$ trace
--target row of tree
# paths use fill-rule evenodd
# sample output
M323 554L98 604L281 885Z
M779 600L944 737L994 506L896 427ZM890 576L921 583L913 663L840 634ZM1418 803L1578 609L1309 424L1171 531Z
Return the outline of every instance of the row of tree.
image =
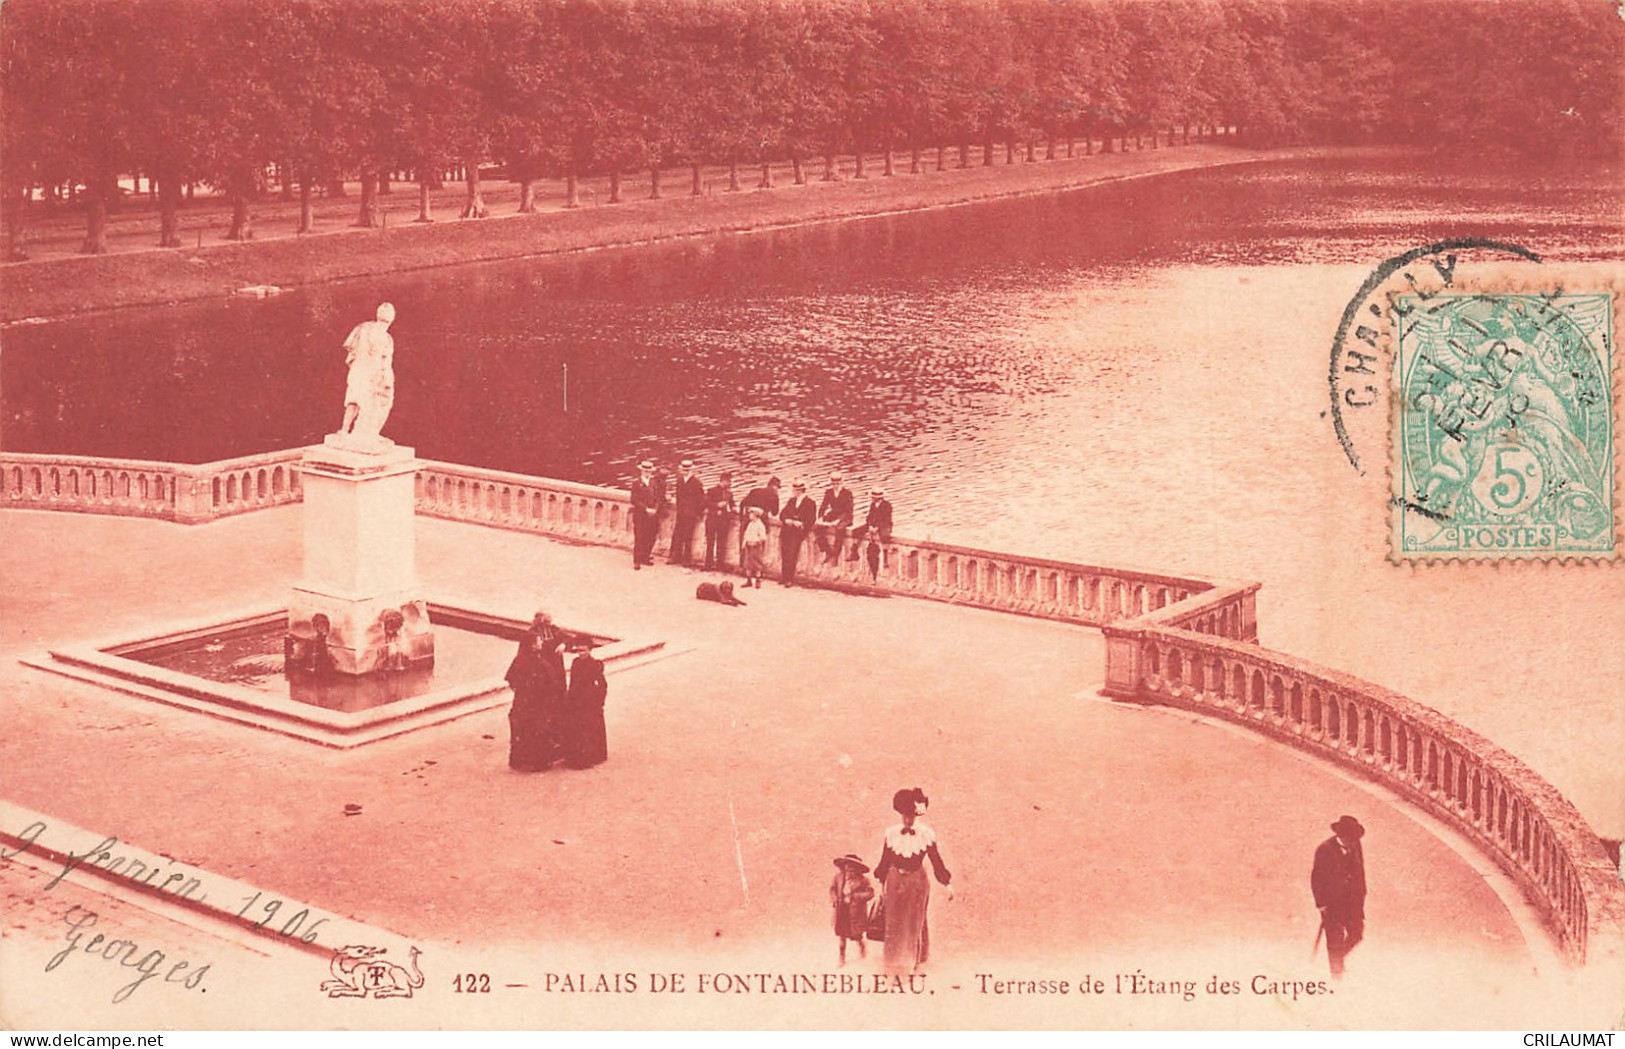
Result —
M248 236L248 206L273 171L298 188L308 229L312 188L359 176L361 224L374 222L379 174L410 170L427 191L449 167L468 171L467 217L483 216L480 165L495 161L521 186L521 209L531 209L534 180L610 173L616 198L620 172L681 164L792 162L800 180L802 159L848 152L907 150L917 170L921 149L1045 140L1150 135L1235 126L1251 143L1393 141L1545 152L1600 152L1619 148L1625 24L1604 0L1504 0L1498 3L1418 3L1408 0L238 0L8 0L0 9L0 183L13 221L40 186L83 185L89 223L85 251L104 250L105 209L122 176L141 174L156 183L163 244L174 245L183 186L203 181L234 200L233 236Z

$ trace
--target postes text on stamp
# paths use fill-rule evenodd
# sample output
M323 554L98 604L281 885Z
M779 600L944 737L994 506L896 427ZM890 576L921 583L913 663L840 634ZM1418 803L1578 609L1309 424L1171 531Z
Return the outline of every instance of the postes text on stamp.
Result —
M1398 295L1392 300L1395 329L1391 555L1396 560L1453 559L1614 558L1617 554L1613 347L1617 305L1612 290L1570 290L1548 292L1502 291Z

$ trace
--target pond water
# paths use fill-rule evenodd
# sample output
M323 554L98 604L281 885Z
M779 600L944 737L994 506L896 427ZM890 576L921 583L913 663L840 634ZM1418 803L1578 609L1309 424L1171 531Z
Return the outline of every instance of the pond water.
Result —
M625 483L639 458L696 458L706 479L732 468L739 489L771 473L808 478L814 490L837 468L858 491L886 487L902 534L1073 559L1260 580L1263 642L1416 695L1462 718L1557 781L1601 828L1625 831L1625 799L1605 754L1625 742L1625 589L1619 571L1526 567L1398 568L1385 563L1386 407L1350 412L1349 427L1366 472L1350 467L1327 420L1327 354L1344 306L1381 259L1444 238L1475 236L1517 242L1549 259L1616 268L1625 251L1619 170L1457 165L1391 156L1263 163L1173 174L1061 194L814 227L371 279L304 290L281 298L118 313L8 331L2 367L6 448L201 461L315 442L339 422L345 333L385 298L396 304L397 398L388 432L425 457L604 484Z

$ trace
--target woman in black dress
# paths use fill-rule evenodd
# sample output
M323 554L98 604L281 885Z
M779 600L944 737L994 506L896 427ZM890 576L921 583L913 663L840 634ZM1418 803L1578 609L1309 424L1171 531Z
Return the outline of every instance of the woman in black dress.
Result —
M559 725L565 702L566 684L559 635L545 615L538 615L537 621L521 640L518 653L507 671L506 679L515 694L510 713L510 767L517 771L541 771L551 766L560 757Z
M592 655L590 639L579 641L579 653L571 665L566 707L565 729L563 741L565 763L572 768L587 768L607 761L607 743L604 713L607 684L604 673L604 664Z

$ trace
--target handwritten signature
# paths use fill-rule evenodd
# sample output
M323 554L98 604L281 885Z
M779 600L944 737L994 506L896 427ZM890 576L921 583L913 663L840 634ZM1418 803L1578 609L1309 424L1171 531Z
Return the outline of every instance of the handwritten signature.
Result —
M66 945L45 964L45 972L54 971L71 956L80 953L135 970L139 975L114 993L111 1000L116 1004L126 1000L147 981L157 977L166 960L164 952L154 949L142 953L140 946L133 940L106 937L103 933L96 933L81 946L85 931L99 923L100 914L75 903L64 915ZM207 991L202 985L211 965L206 963L188 973L191 963L183 959L173 962L163 977L165 983L179 983L188 990Z

